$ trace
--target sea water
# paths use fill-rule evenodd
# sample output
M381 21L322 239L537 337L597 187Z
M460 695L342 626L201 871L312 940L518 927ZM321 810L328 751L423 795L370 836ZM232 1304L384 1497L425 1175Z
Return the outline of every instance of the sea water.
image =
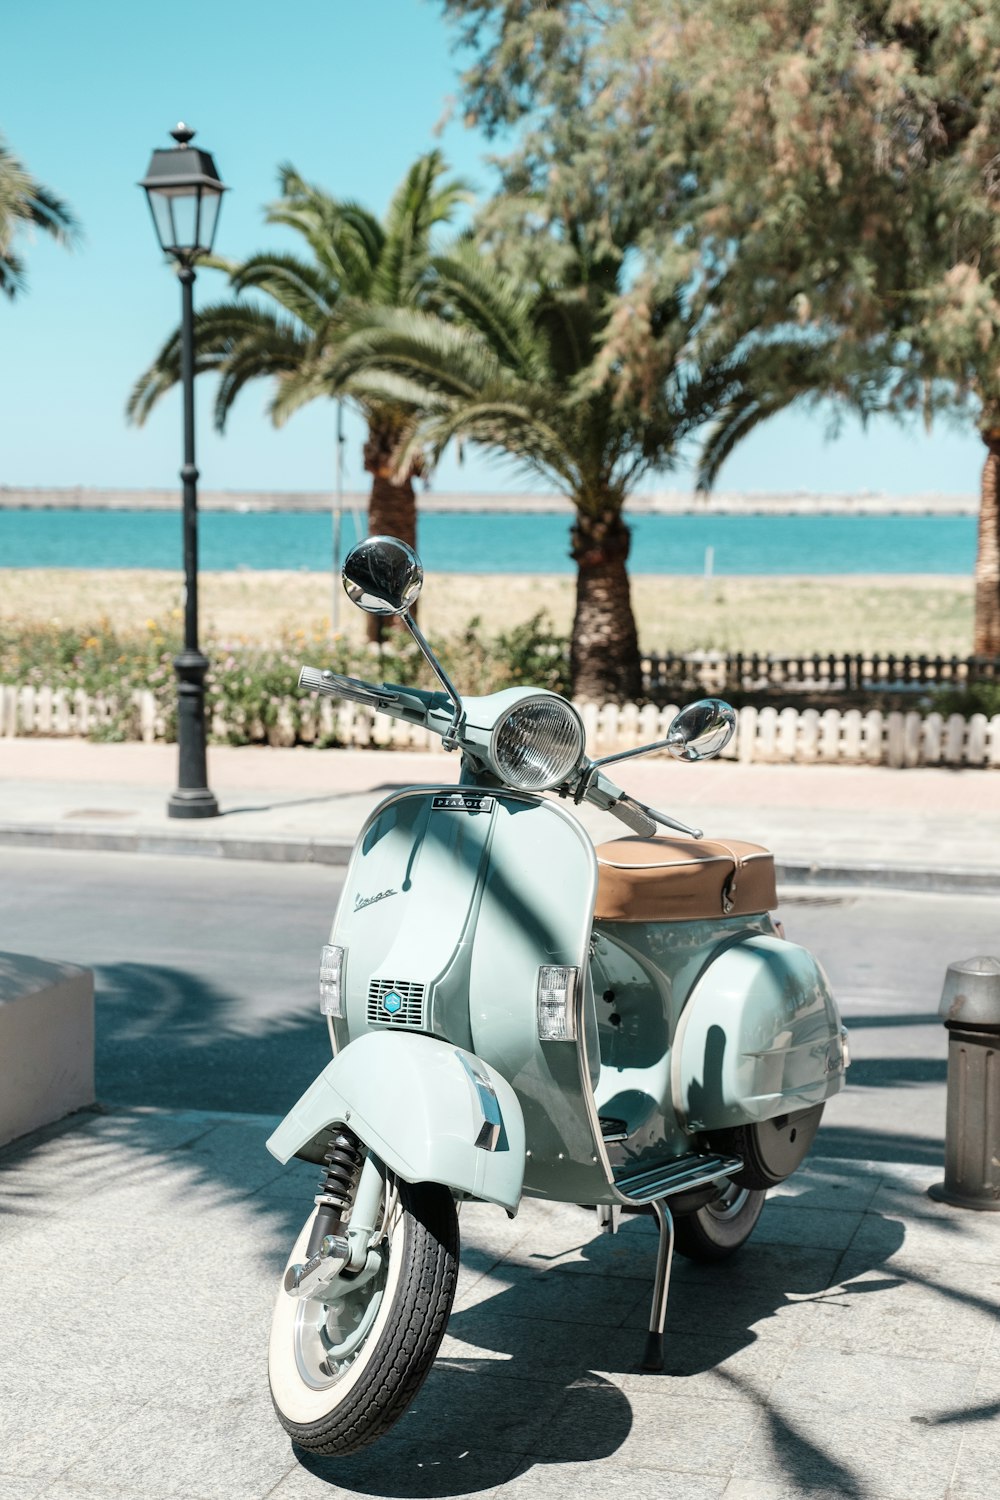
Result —
M713 515L641 516L632 519L631 571L635 573L748 575L886 573L970 574L975 560L976 520L971 516L919 515ZM181 520L178 512L145 511L0 509L0 567L135 568L178 570L182 567ZM418 549L427 571L475 573L570 573L576 570L568 550L572 513L568 504L564 512L551 514L431 513L419 517ZM200 569L208 571L279 569L319 571L330 569L332 558L332 519L321 513L243 513L211 511L199 515ZM342 522L343 550L354 543L356 522L348 512Z

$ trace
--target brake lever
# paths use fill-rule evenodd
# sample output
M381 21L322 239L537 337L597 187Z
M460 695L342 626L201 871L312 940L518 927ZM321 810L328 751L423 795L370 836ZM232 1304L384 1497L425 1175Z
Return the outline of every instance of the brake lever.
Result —
M641 829L634 827L634 831L641 832L646 836L654 832L657 824L695 838L702 838L702 830L691 827L628 796L602 775L599 765L592 762L583 767L576 787L572 794L577 805L586 799L603 810L618 816L631 827L628 817L622 817L618 810L625 802L625 808L636 818L640 815L649 820L652 826ZM598 787L603 779L604 787Z

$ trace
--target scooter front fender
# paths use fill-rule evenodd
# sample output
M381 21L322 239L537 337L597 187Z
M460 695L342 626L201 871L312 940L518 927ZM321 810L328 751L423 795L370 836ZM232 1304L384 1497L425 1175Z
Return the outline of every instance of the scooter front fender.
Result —
M459 1193L515 1210L521 1197L525 1163L525 1134L521 1108L510 1084L495 1070L473 1054L436 1038L418 1034L372 1032L358 1038L338 1053L297 1102L266 1143L269 1150L283 1164L296 1155L321 1162L332 1126L345 1124L398 1176L408 1182L436 1181Z

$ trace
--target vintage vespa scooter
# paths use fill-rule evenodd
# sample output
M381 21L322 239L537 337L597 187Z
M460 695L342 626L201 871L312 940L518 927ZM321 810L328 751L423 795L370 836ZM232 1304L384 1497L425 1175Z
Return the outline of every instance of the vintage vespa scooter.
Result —
M523 1195L595 1206L602 1226L613 1231L619 1208L649 1206L659 1223L659 1252L644 1368L659 1368L672 1249L700 1259L722 1260L748 1239L769 1189L801 1164L826 1102L844 1083L846 1036L824 974L808 952L785 940L768 913L776 907L773 856L752 844L710 839L625 795L605 774L606 765L640 751L589 761L577 710L555 693L518 687L463 702L408 613L423 582L413 551L392 538L371 538L352 550L343 569L348 595L367 612L403 617L444 691L368 683L305 667L303 688L350 699L437 733L463 756L460 783L396 791L370 815L353 852L319 977L334 1057L267 1142L280 1162L296 1156L322 1165L320 1188L277 1292L269 1349L270 1388L280 1421L297 1444L323 1454L349 1454L380 1436L400 1417L432 1365L453 1301L459 1244L456 1205L469 1198L498 1204L513 1217ZM718 754L734 730L732 709L710 698L679 713L662 745L683 760ZM595 847L570 808L585 801L614 815L636 835ZM653 838L659 827L686 836Z

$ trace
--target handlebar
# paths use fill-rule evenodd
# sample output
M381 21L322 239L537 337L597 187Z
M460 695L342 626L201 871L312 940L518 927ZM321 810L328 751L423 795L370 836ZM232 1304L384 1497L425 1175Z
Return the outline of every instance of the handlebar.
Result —
M448 736L455 731L454 704L445 695L393 684L373 684L328 670L305 666L300 670L299 685L301 689L333 697L343 697L409 722L426 726L441 734L448 749ZM575 777L559 789L560 795L573 795L577 803L585 800L601 810L610 813L640 837L653 837L658 825L698 838L700 832L629 796L609 779L601 768L606 762L584 761ZM461 741L461 729L452 744L462 743L464 751L475 759L475 744Z
M342 676L331 671L306 666L301 668L298 683L301 690L318 692L329 696L344 697L372 706L393 701L395 694L377 688L358 679Z

